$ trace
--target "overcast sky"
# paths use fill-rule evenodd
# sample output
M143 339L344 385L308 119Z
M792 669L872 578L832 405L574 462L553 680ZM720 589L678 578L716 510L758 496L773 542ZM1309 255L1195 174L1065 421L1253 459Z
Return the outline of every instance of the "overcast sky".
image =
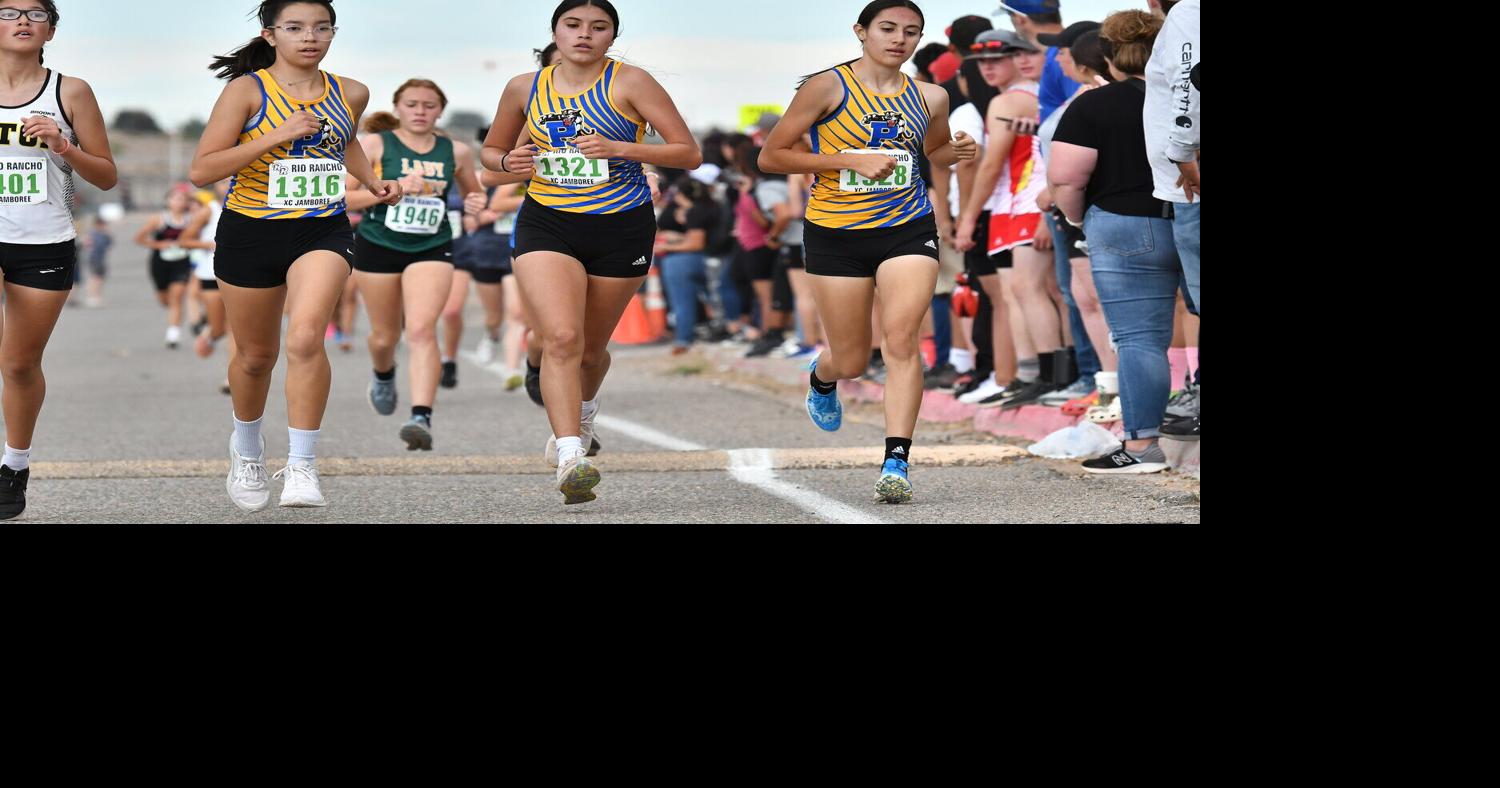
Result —
M850 29L866 0L614 0L623 22L615 54L652 72L667 88L693 129L735 126L742 104L787 104L797 76L858 56L858 43ZM259 24L246 16L257 4L251 0L180 1L57 0L62 16L54 42L47 47L47 65L91 83L108 120L121 108L144 108L169 129L191 118L206 119L222 86L206 68L212 54L228 52L256 35ZM324 68L366 82L373 90L372 110L387 107L392 90L410 76L438 81L450 98L450 109L492 114L505 80L535 67L530 51L550 41L548 25L555 3L497 0L337 0L340 31ZM918 0L927 18L927 41L945 41L943 30L956 17L970 13L989 15L999 7L993 0ZM1101 20L1112 10L1146 7L1144 0L1064 0L1064 21ZM996 25L1009 27L1002 15Z

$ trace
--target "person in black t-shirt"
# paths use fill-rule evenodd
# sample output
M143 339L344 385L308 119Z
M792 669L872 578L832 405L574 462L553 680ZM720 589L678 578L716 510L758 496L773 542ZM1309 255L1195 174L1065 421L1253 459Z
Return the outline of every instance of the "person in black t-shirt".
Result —
M1117 82L1077 96L1059 123L1047 172L1054 200L1070 223L1083 226L1088 239L1093 277L1110 329L1118 344L1121 411L1126 443L1113 453L1084 463L1085 470L1098 473L1149 473L1167 469L1166 457L1157 443L1168 399L1170 375L1167 351L1172 338L1174 309L1181 275L1168 205L1153 197L1154 181L1146 150L1143 114L1145 102L1144 71L1162 21L1144 11L1123 11L1108 17L1099 33L1106 60Z
M661 271L675 324L673 355L684 353L692 345L701 295L706 303L708 297L705 249L709 232L718 220L718 208L707 185L688 175L678 179L670 193L668 205L658 219L658 232L655 254Z

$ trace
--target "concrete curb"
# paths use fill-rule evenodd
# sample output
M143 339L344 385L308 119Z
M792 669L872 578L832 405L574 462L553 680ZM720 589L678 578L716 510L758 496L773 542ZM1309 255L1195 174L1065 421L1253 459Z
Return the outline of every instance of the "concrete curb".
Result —
M1057 408L1036 405L1005 411L995 408L983 408L958 402L948 393L929 391L924 393L920 417L922 421L941 423L971 422L975 430L1005 437L1023 438L1035 442L1058 430L1075 426L1083 421L1083 417L1067 417ZM806 388L805 362L774 358L743 358L738 348L709 346L704 349L705 355L724 368L769 379L785 385ZM1162 438L1161 445L1173 470L1198 478L1200 474L1200 442ZM838 388L847 402L878 403L883 401L884 386L868 381L843 381ZM1118 436L1123 433L1122 424L1116 423L1109 429Z

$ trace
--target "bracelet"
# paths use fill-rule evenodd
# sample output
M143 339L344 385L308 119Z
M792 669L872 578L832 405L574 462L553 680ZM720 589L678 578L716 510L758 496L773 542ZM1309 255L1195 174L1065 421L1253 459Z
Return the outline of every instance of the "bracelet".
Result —
M510 173L510 171L506 165L506 159L508 158L509 152L505 153L507 154L502 155L502 159L500 163L501 170L506 173Z
M66 155L64 154L73 148L72 143L65 137L61 137L64 144L64 147L60 150L56 149L52 150L54 154L59 156Z

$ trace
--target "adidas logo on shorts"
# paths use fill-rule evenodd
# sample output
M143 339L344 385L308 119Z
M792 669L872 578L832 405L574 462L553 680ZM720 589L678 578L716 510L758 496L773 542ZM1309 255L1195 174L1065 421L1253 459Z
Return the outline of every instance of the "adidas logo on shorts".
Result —
M936 240L930 240L924 245L926 246L937 250Z
M642 257L633 264L635 266L647 265L648 261L646 257Z

